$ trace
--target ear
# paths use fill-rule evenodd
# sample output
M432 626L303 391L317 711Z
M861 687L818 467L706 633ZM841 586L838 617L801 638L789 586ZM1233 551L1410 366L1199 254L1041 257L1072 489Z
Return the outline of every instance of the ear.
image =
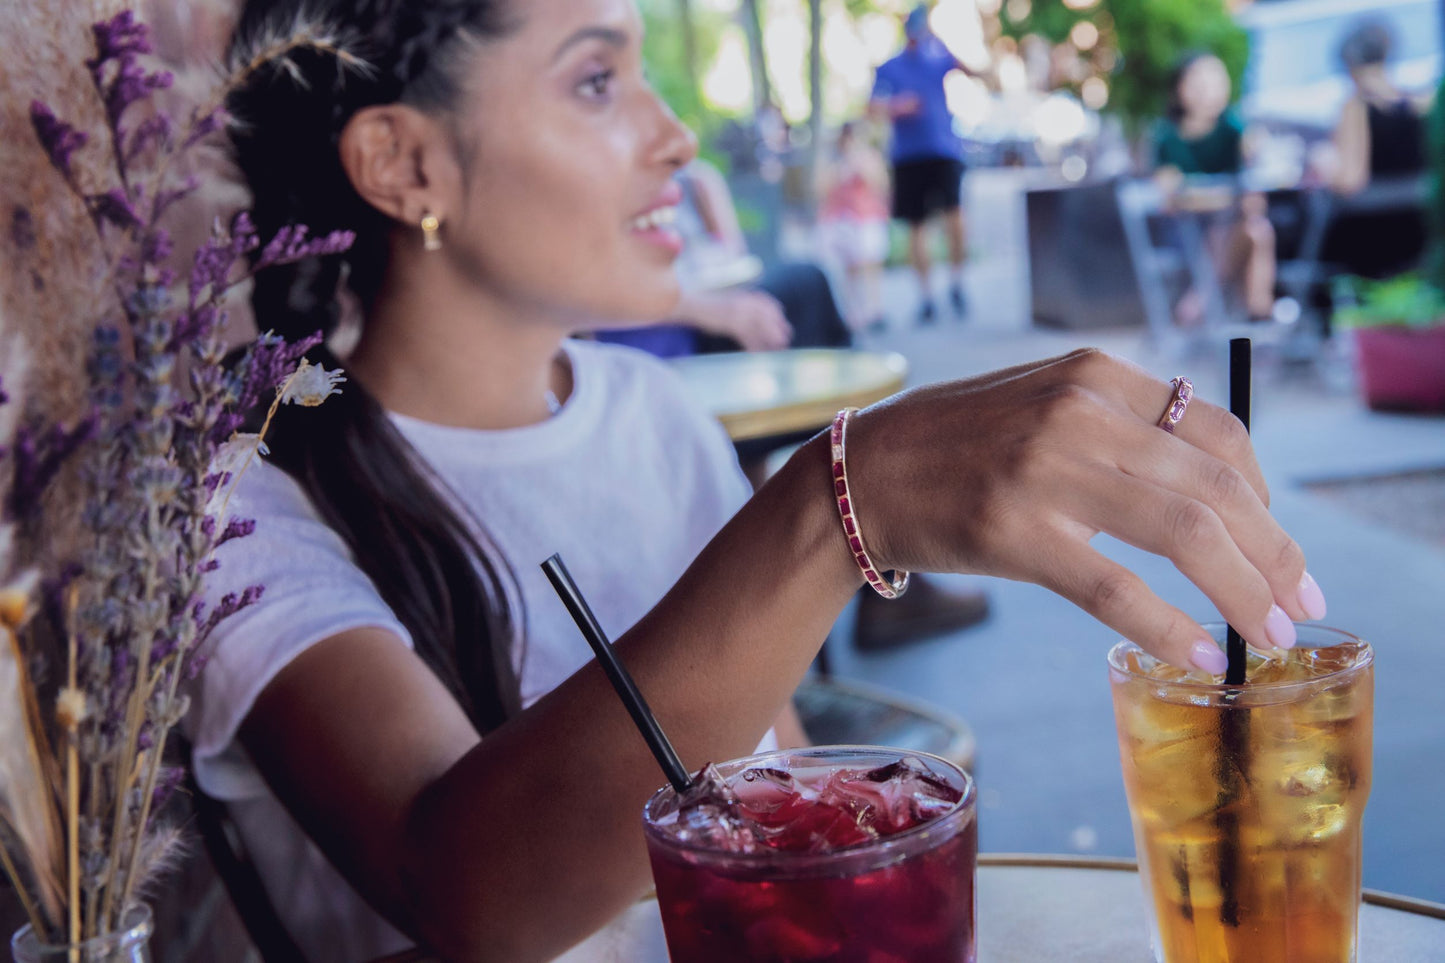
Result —
M417 110L397 103L362 108L343 127L338 146L341 163L354 189L368 203L391 218L415 226L427 212L445 220L447 213L457 207L460 195L460 170L449 141L438 122Z

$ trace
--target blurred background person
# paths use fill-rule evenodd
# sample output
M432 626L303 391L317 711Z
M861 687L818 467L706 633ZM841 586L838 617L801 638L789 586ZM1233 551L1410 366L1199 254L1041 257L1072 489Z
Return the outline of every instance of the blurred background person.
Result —
M943 222L950 266L950 300L955 314L962 319L967 310L963 284L963 272L966 255L966 226L960 199L963 175L962 142L956 133L944 90L944 78L955 69L974 75L931 31L928 22L928 6L921 3L908 14L904 28L906 40L903 50L877 68L869 111L891 124L892 216L908 224L910 261L918 277L920 288L919 321L926 324L936 320L936 310L930 288L931 260L928 249L927 226L936 216Z
M882 331L886 326L880 290L882 269L889 251L888 170L881 153L859 131L859 125L849 121L840 127L834 144L820 167L820 195L819 224L820 245L830 261L840 266L846 280L845 316L853 330Z
M1425 171L1425 131L1419 104L1393 83L1386 69L1394 42L1389 27L1381 20L1367 19L1356 24L1341 44L1339 56L1350 75L1355 90L1342 107L1331 146L1322 159L1322 175L1328 187L1340 196L1356 195L1382 180L1418 177ZM1323 260L1352 274L1380 278L1411 268L1422 254L1427 234L1423 208L1402 209L1394 207L1388 210L1351 212L1334 219L1325 238Z
M1193 52L1182 58L1171 75L1167 113L1154 130L1154 156L1156 179L1168 197L1174 197L1191 176L1239 176L1247 163L1247 137L1242 121L1231 107L1232 87L1227 68L1218 57L1207 52ZM1268 217L1265 196L1256 192L1243 192L1227 224L1211 229L1209 240L1227 294L1241 301L1250 319L1268 319L1273 312L1276 269L1275 234ZM1176 305L1176 317L1182 325L1199 323L1204 306L1198 292L1190 289Z

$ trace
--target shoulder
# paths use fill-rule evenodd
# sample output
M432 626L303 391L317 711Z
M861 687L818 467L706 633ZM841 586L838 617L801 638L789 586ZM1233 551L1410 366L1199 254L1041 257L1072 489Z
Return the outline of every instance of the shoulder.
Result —
M635 439L653 433L666 445L680 449L691 444L711 449L726 439L719 424L689 388L677 366L639 349L624 345L577 340L568 342L568 350L579 368L579 377L591 378L601 390L588 395L602 399L604 421L611 429L628 431Z

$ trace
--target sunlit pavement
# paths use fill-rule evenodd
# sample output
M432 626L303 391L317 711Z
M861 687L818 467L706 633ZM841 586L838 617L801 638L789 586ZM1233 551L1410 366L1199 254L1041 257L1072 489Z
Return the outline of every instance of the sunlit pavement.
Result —
M1445 822L1440 815L1445 793L1445 547L1347 512L1301 487L1307 482L1445 466L1445 418L1370 413L1355 397L1347 355L1337 352L1315 370L1265 365L1254 382L1254 432L1275 515L1300 542L1329 601L1328 624L1358 632L1378 649L1374 788L1366 819L1365 886L1445 902ZM982 846L985 850L1133 855L1103 656L1116 636L1070 604L1035 586L990 580L995 612L986 624L960 634L880 654L860 655L847 646L848 614L830 647L836 671L923 697L964 715L978 735ZM1226 404L1223 354L1173 358L1152 349L1140 328L1073 333L1038 330L1029 325L1021 201L1008 172L969 175L973 258L967 278L971 313L961 324L947 315L926 329L910 324L917 298L909 272L893 270L884 281L894 325L886 334L862 338L863 346L895 349L910 359L913 383L960 377L1093 344L1131 359L1162 379L1185 373L1195 381L1200 397ZM1202 619L1214 618L1206 601L1169 563L1110 540L1098 539L1099 549L1136 569L1161 596ZM942 308L945 283L940 274L934 287Z

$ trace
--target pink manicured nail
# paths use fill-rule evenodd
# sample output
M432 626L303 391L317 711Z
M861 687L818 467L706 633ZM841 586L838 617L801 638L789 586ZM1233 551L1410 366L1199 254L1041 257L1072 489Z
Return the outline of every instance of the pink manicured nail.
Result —
M1213 675L1223 675L1226 671L1228 663L1226 654L1213 641L1200 641L1192 647L1190 660L1193 665L1202 670Z
M1309 573L1305 572L1299 586L1298 593L1299 604L1309 619L1316 620L1324 618L1327 611L1326 601L1320 587Z
M1272 605L1265 621L1265 628L1266 634L1271 644L1278 648L1285 649L1292 648L1297 640L1297 635L1294 625L1286 613L1277 605Z

